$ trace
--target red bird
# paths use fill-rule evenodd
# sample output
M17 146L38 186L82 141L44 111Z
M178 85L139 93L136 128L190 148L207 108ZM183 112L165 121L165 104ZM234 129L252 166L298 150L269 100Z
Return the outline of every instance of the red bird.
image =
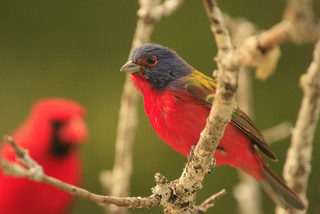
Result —
M63 181L74 185L78 185L80 181L82 172L82 166L79 152L77 151L77 147L86 140L88 133L85 121L84 122L85 110L81 105L71 100L56 98L42 99L35 103L30 114L20 127L11 135L19 146L28 150L32 158L40 164L43 168L45 173ZM0 214L59 214L66 213L71 204L72 196L65 192L43 183L31 181L26 178L17 178L4 175L0 170ZM16 162L16 156L13 150L8 144L4 144L0 152L0 156L11 162Z
M205 126L206 120L210 112L214 98L215 90L217 86L215 79L210 78L199 72L182 59L177 53L165 47L154 44L147 44L134 50L129 60L121 69L121 71L131 73L131 78L134 84L143 95L145 111L150 120L151 124L160 137L169 145L183 155L187 156L192 146L198 142L201 132ZM256 145L264 155L273 160L278 160L252 120L238 107L236 107L232 116L232 119L227 126L223 137L220 142L214 155L216 161L216 165L228 165L240 169L251 176L257 179L268 194L277 204L285 208L305 209L304 204L298 196L290 189L285 184L269 167L256 150Z

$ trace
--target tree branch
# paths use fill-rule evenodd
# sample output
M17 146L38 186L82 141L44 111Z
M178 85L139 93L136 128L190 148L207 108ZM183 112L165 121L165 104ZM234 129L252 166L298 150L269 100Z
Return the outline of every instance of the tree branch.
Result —
M320 39L315 47L313 55L313 60L308 69L306 74L302 76L301 81L304 94L299 112L297 121L294 129L290 148L289 148L283 174L286 182L301 198L307 204L306 192L311 166L312 145L314 136L315 129L317 124L320 110ZM306 213L306 209L303 211L285 210L278 207L277 208L276 214L289 214Z
M0 158L0 165L3 170L3 172L9 175L17 177L26 177L34 181L47 183L48 184L78 197L93 201L98 203L109 204L114 204L121 207L142 208L140 207L150 208L159 205L160 201L159 197L155 195L152 195L148 197L127 197L105 196L92 193L84 189L66 183L62 181L47 175L43 172L42 167L30 157L28 151L21 148L17 146L11 137L6 137L5 140L9 142L14 149L15 153L18 157L18 163L10 162Z
M293 125L291 122L287 121L284 121L274 126L269 128L262 131L262 133L268 143L271 144L282 140L287 138L291 136L293 129Z
M132 171L132 147L137 125L137 114L138 94L133 85L129 76L127 74L124 86L123 93L121 99L119 118L116 143L114 165L112 171L105 171L100 174L100 180L107 192L114 196L129 196L130 183L130 179ZM157 0L139 0L140 8L137 13L139 18L137 22L136 30L134 36L130 53L136 48L149 42L152 34L155 22L160 20L164 15L168 16L178 9L183 1L181 0L167 0L163 1ZM104 207L108 213L124 214L128 212L125 209L113 206Z
M309 0L288 0L284 15L284 19L279 23L273 26L273 27L257 36L251 36L246 39L238 46L233 55L232 60L226 59L226 60L230 65L230 67L249 66L257 68L257 77L261 79L265 79L272 73L275 68L280 55L280 49L276 46L286 41L290 41L299 44L309 42L315 42L320 35L320 26L315 21L312 10L312 2Z
M137 208L151 208L155 206L159 206L162 199L161 198L162 195L154 194L148 197L124 197L108 196L100 195L93 193L81 188L66 183L62 181L47 175L43 171L41 166L30 157L28 151L21 148L17 146L11 137L6 137L5 140L9 142L14 149L15 153L18 157L18 162L9 162L1 158L0 159L0 165L3 170L5 174L17 177L26 177L31 180L39 182L43 182L62 190L66 191L72 195L92 201L97 203L104 204L113 204L120 207ZM158 172L155 176L157 185L153 191L159 191L163 196L172 197L171 190L169 186L166 182L166 178L160 174ZM203 212L214 205L215 200L216 201L226 194L226 190L223 190L218 193L212 196L200 205L197 209L199 212L197 213Z
M260 48L265 49L269 49L281 43L288 41L299 44L304 43L311 42L315 42L319 38L320 32L320 28L319 24L315 20L313 11L312 6L312 0L287 0L287 5L284 12L283 19L280 23L274 26L269 30L263 33L259 37L259 44Z
M210 207L214 206L214 203L219 199L227 194L226 190L224 189L221 190L221 191L211 196L202 203L197 207L196 206L196 211L195 213L201 214L206 212Z

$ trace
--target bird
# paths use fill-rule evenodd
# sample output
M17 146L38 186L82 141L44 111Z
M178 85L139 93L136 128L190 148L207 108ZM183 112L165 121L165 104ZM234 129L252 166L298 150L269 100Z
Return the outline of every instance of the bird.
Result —
M149 43L135 49L130 56L129 61L122 66L120 71L130 74L131 79L134 85L141 93L143 97L145 111L153 128L163 141L184 156L188 156L191 148L197 144L201 132L204 128L214 100L215 91L217 87L217 82L215 78L211 78L200 72L191 66L174 51L169 48L153 43ZM277 158L273 152L254 122L243 112L238 105L234 109L231 120L228 124L214 154L216 161L216 166L223 165L227 165L241 170L259 181L262 187L274 202L285 209L296 209L303 210L305 205L295 192L288 187L271 169L260 155L257 150L258 149L267 157L276 162Z
M88 136L88 131L85 119L86 111L83 106L76 102L68 99L52 97L54 98L44 98L35 102L29 115L24 121L11 135L18 146L29 151L30 156L39 164L43 167L44 173L65 182L75 185L80 185L82 174L82 162L78 147L85 142ZM67 213L72 205L72 195L49 185L29 180L26 178L19 178L6 175L0 170L0 213L3 214L59 214ZM3 144L0 150L0 157L10 162L17 162L17 158L12 147L8 144Z

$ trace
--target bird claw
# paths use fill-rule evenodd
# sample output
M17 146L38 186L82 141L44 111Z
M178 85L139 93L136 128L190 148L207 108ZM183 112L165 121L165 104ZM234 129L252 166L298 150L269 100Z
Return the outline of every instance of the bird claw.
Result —
M189 163L191 159L192 159L195 147L194 145L190 147L192 148L191 149L188 155L188 161Z
M209 164L210 164L210 166L208 170L208 174L211 174L211 167L215 167L216 165L216 160L213 156L212 158Z
M211 166L214 167L216 166L216 159L213 157L212 156L211 162Z

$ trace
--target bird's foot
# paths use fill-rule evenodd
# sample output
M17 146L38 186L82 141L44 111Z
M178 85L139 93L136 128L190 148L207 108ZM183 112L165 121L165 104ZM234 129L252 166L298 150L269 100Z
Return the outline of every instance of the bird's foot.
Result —
M190 147L192 148L191 149L188 155L188 161L189 163L191 159L192 159L195 147L194 145Z
M208 174L211 174L211 167L215 167L216 165L216 160L213 156L209 164L210 165L208 170Z
M216 159L213 157L212 156L211 162L211 166L214 167L216 166Z

